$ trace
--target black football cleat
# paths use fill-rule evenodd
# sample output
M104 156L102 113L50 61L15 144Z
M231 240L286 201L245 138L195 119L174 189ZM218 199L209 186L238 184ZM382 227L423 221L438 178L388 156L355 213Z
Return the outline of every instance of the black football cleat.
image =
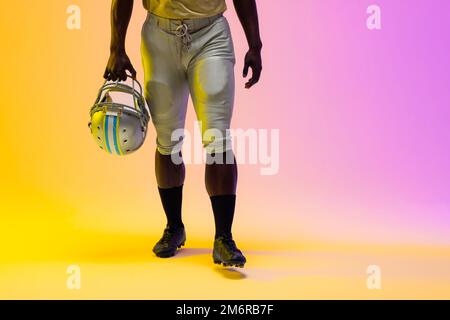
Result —
M221 236L214 240L213 259L215 264L222 265L226 267L232 267L234 266L242 268L246 264L246 259L240 250L237 248L235 243L231 236Z
M181 248L185 243L186 239L186 235L184 227L173 229L166 227L163 234L162 238L154 245L153 251L158 257L165 258L171 257L175 255L177 248Z

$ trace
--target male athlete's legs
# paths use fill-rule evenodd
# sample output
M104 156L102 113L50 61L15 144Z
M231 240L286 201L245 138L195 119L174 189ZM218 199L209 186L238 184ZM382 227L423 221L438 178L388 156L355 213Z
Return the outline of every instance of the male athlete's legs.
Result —
M178 141L172 141L172 132L184 127L189 93L184 69L178 58L176 44L168 34L158 28L152 15L149 15L142 29L142 58L145 74L145 92L153 123L157 132L157 149L155 155L155 172L160 196L167 220L167 225L162 238L155 246L153 250L159 257L168 257L173 256L177 248L184 244L186 238L181 215L182 199L182 192L185 175L185 168L183 163L175 164L172 160L171 154Z
M206 35L205 49L198 54L191 60L187 71L189 87L197 117L200 123L203 141L207 154L207 162L205 170L205 182L207 191L210 197L214 215L216 229L213 256L216 263L243 266L245 262L245 258L237 247L233 240L231 231L234 215L236 196L237 174L237 165L233 154L231 137L229 131L233 109L235 89L234 69L235 61L233 44L229 27L227 20L222 16Z

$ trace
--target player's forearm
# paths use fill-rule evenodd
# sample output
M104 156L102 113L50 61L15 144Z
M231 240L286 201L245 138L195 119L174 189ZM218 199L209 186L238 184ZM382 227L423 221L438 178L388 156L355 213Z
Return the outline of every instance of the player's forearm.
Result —
M111 10L111 43L110 48L112 52L125 52L125 42L127 30L130 20L132 12L134 0L113 0Z
M248 43L249 47L253 49L261 49L262 45L261 39L260 37L259 26L257 8L255 0L233 0L234 6L240 21L243 27Z

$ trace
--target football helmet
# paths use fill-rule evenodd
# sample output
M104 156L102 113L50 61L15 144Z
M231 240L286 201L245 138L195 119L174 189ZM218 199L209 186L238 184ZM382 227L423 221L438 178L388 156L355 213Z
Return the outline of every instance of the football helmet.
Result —
M148 124L150 117L142 92L142 87L138 81L132 77L128 76L131 81L131 86L124 82L114 81L116 82L106 81L100 89L96 100L90 111L90 117L89 128L94 139L100 148L112 154L119 155L126 155L135 151L141 147L144 142L146 137ZM129 101L125 102L121 101L117 101L114 96L117 92L125 96Z

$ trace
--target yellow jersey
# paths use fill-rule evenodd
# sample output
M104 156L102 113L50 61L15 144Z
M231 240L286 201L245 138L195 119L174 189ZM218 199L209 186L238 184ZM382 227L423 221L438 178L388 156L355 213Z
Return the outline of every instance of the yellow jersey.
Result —
M227 8L225 0L143 0L144 6L150 12L158 16L171 19L191 19L209 17L224 12Z

